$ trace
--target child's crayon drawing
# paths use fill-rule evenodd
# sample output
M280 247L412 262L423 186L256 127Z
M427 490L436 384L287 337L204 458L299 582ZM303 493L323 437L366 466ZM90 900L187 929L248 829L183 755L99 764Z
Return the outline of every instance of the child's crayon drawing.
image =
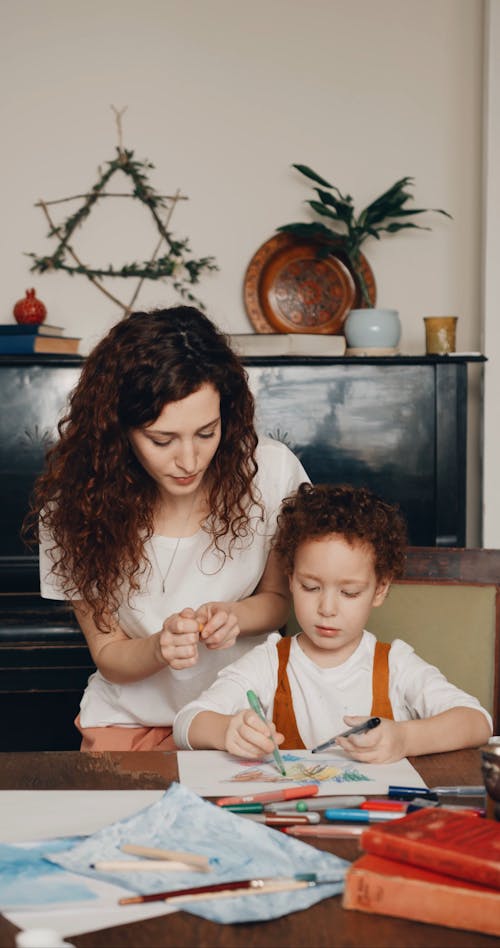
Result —
M372 795L387 794L389 785L425 787L425 783L413 766L405 759L389 764L378 765L358 762L353 760L340 750L315 756L305 749L290 749L281 752L287 776L282 778L272 757L260 759L239 758L224 751L178 751L178 759L180 782L194 790L198 795L215 797L251 794L289 787L312 784L317 786L319 795L341 795L352 792L356 784L356 792Z
M337 759L332 759L320 761L290 753L282 752L281 756L286 770L286 776L281 775L272 762L262 761L248 766L249 760L242 761L244 769L236 771L229 779L233 782L252 782L279 783L292 781L299 783L321 783L325 782L348 783L372 780L369 776L361 771L353 762Z

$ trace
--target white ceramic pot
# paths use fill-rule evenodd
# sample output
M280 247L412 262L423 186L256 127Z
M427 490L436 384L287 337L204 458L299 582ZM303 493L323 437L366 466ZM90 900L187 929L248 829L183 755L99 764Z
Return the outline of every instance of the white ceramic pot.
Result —
M401 335L401 325L398 311L394 309L368 308L351 310L346 318L343 329L348 347L352 349L379 348L397 348Z

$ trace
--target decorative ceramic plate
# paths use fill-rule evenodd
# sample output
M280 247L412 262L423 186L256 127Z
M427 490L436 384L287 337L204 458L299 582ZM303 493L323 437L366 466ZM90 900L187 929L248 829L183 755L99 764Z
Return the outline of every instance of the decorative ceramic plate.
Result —
M244 278L244 302L250 320L258 333L284 332L340 334L349 309L363 307L359 286L348 258L339 250L336 255L319 256L317 242L296 238L286 233L279 233L268 240L259 248L250 261ZM373 306L377 297L373 273L365 257L361 255L362 271Z

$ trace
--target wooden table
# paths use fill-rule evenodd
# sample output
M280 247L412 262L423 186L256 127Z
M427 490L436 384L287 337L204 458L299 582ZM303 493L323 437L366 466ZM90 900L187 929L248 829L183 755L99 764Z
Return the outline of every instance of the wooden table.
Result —
M182 912L74 937L71 941L79 948L105 948L169 946L173 948L279 948L297 948L304 945L313 948L458 948L498 948L498 939L476 933L343 910L340 896L321 901L308 909L270 922L238 925L219 925ZM176 753L151 752L82 754L78 752L0 753L0 789L162 789L178 778ZM482 784L479 751L471 750L411 759L428 785ZM356 840L312 840L310 842L351 861L359 854ZM13 946L17 929L0 916L0 945L6 948Z

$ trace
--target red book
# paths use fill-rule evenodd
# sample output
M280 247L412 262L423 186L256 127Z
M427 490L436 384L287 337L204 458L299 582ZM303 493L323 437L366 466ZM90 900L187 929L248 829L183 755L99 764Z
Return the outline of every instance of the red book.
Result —
M376 914L387 915L459 929L475 931L493 935L500 935L500 891L407 864L368 854L359 858L347 872L343 897L343 907Z
M468 814L436 808L419 810L396 821L374 824L365 830L360 838L360 845L363 850L372 854L430 869L437 872L479 883L500 890L500 823Z

